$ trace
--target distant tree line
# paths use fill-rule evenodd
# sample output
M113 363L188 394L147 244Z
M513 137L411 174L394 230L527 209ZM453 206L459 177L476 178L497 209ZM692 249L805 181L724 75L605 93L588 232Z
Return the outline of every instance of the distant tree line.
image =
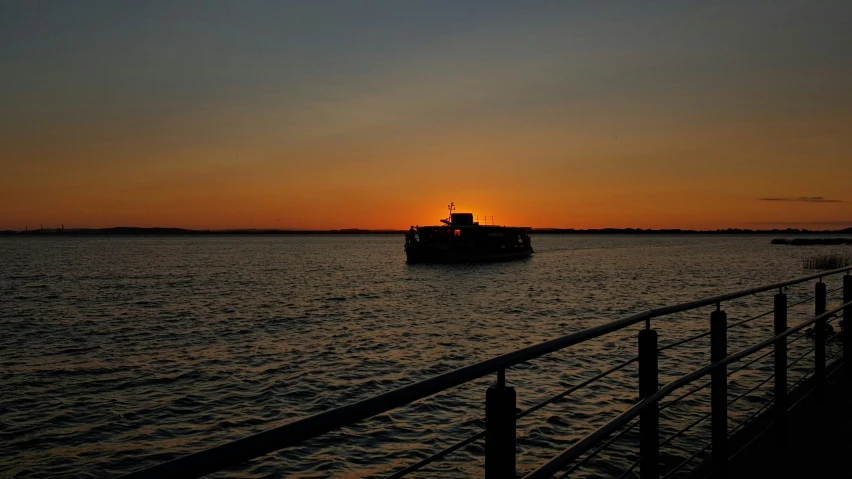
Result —
M224 235L288 235L385 234L404 234L404 230L381 229L377 230L359 229L313 230L251 229L206 230L182 229L184 228L113 227L113 228L79 229L29 229L24 231L0 230L0 235ZM746 234L770 234L783 235L806 234L852 234L852 227L840 230L777 229L765 230L758 230L734 228L711 230L668 229L616 228L588 229L558 228L530 228L532 234L598 234L602 235L617 234L673 234L677 235L694 234L723 234L727 235Z

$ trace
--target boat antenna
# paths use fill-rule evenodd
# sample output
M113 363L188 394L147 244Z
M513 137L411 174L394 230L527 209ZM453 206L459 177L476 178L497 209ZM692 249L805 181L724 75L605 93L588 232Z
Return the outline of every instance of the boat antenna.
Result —
M455 210L455 206L453 202L451 202L448 206L448 207L450 214L449 219L450 217L451 219L453 210Z

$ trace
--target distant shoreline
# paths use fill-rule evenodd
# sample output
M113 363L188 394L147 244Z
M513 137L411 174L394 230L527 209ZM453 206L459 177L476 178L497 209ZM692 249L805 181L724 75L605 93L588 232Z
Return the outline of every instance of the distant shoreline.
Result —
M381 229L377 230L361 229L309 230L249 229L217 230L200 230L176 228L116 227L110 228L76 229L40 229L20 231L8 230L0 231L0 236L185 236L250 235L372 235L403 234L408 230L395 230ZM704 230L615 228L591 229L532 228L530 233L538 235L556 234L575 235L641 235L652 234L675 235L757 235L852 234L852 228L833 230L783 229L761 230L742 229Z

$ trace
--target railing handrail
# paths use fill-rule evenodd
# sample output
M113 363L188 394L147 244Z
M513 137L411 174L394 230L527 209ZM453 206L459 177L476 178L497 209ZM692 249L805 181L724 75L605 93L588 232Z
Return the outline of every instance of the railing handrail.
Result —
M637 313L603 324L510 352L466 366L350 404L326 411L239 439L121 476L122 479L137 479L150 477L187 479L200 477L270 453L331 431L354 424L360 421L510 367L654 318L716 304L735 299L845 272L852 271L852 265L803 277L700 299L675 305L656 308Z
M570 447L534 471L526 475L522 479L540 479L549 478L570 462L574 460L587 451L600 440L608 436L637 417L646 409L678 389L689 384L703 377L720 368L744 358L760 350L772 345L777 341L803 329L819 320L829 318L848 307L852 306L852 301L850 301L787 329L783 332L728 356L723 359L700 368L668 383L652 395L635 404L630 408L575 443Z

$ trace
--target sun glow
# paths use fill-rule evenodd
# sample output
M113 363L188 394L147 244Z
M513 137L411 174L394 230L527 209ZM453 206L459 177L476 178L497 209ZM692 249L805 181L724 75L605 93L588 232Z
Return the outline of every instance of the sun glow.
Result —
M75 24L63 22L72 8L30 9L23 4L6 7L0 54L9 101L0 110L0 229L21 229L39 224L70 227L165 226L207 229L250 228L309 229L371 228L404 229L413 224L437 224L451 199L463 211L494 218L496 224L570 228L846 227L852 225L851 175L852 69L836 47L847 36L847 12L839 7L795 2L783 9L749 1L712 8L626 5L617 11L602 4L582 7L568 1L541 10L493 5L490 9L433 5L393 7L355 18L321 6L302 5L295 16L288 2L246 6L242 15L210 4L203 19L176 4L164 4L142 16L118 3L104 8L123 28L106 28L99 12L74 10ZM833 201L765 201L761 199L820 197ZM56 34L39 35L49 21ZM767 27L754 29L754 17Z

